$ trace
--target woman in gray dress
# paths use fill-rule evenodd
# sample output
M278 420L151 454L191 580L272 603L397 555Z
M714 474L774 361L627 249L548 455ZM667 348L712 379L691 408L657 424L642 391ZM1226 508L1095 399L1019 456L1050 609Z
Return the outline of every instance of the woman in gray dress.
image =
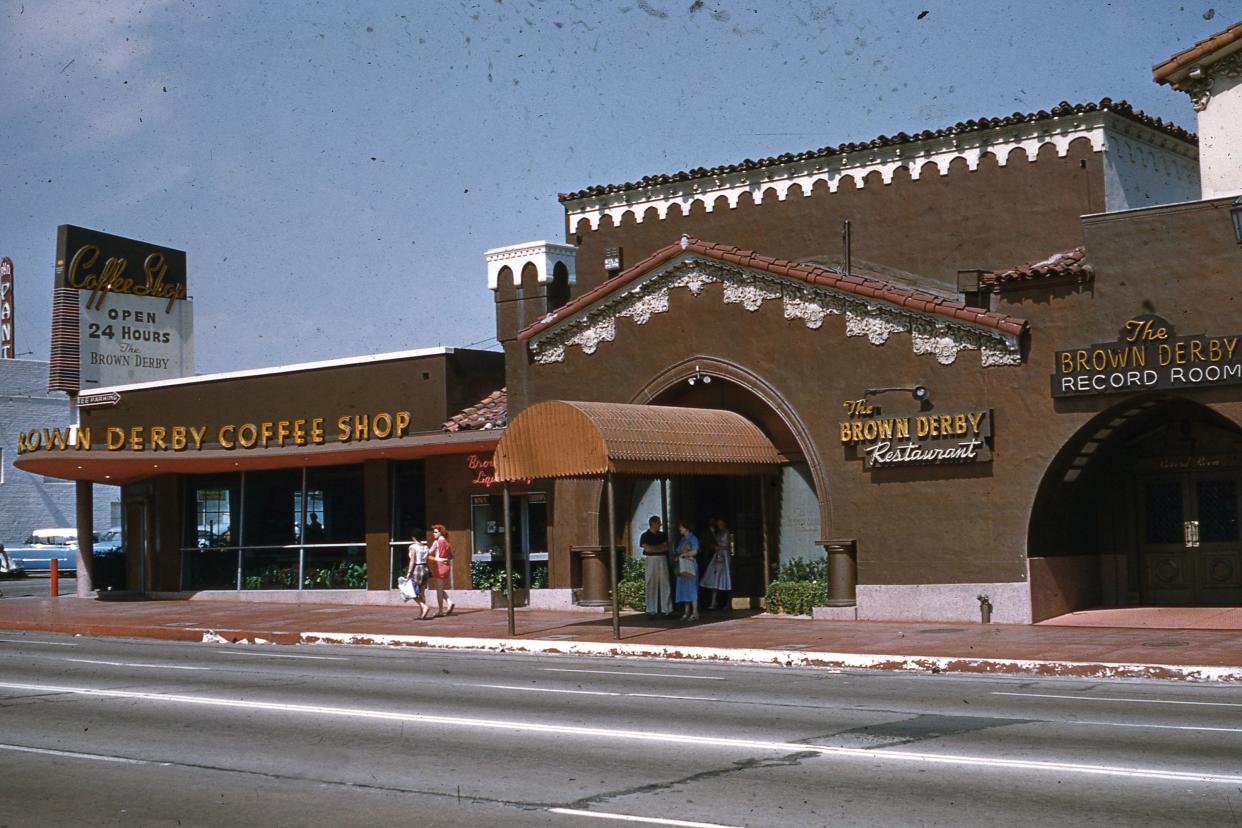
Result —
M712 600L707 608L713 610L726 605L722 594L732 590L730 559L732 552L732 539L726 521L720 517L709 521L709 532L715 545L715 553L705 569L700 585L706 589L712 590Z

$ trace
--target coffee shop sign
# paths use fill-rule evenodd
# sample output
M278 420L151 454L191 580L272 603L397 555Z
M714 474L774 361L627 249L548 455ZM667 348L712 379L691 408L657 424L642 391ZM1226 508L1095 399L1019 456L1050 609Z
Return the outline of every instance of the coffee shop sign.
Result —
M325 445L329 443L353 443L404 437L411 433L411 415L409 411L343 415L331 423L322 417L225 424L213 429L206 425L188 425L184 424L116 426L93 429L89 426L33 429L18 433L18 454L24 454L42 451L58 451L103 449L107 451L158 452L164 451L179 452L209 449L244 450Z
M884 417L878 407L864 399L844 402L846 418L839 422L841 443L861 456L867 469L904 467L919 465L982 462L991 460L988 439L991 435L991 410L985 409L948 413L922 413L906 416Z
M1183 389L1203 386L1242 384L1242 350L1238 346L1242 335L1203 335L1176 336L1172 323L1153 313L1128 319L1124 324L1116 342L1096 344L1089 347L1058 351L1056 355L1056 369L1052 377L1051 396L1068 397L1153 390Z

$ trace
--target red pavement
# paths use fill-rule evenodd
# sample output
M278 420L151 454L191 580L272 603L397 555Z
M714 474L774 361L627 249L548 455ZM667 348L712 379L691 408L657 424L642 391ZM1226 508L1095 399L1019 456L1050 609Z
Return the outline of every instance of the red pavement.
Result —
M628 644L823 652L850 654L1051 661L1092 664L1118 663L1242 668L1242 633L1237 629L1166 629L1083 626L835 622L752 614L706 616L700 624L649 621L639 613L624 616L622 641ZM261 639L275 643L296 643L304 633L357 634L360 638L392 635L506 639L506 613L501 610L459 610L451 617L419 622L415 610L402 607L329 606L166 600L101 600L64 597L57 599L0 599L0 629L200 641L208 630L232 641ZM608 643L612 641L610 615L521 610L517 612L518 639Z

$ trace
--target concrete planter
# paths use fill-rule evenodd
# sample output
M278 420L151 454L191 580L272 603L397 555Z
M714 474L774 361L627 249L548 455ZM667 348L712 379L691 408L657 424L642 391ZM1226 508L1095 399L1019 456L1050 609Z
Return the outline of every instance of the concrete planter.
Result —
M490 591L492 609L498 609L507 608L509 604L507 597L503 591L500 590ZM514 607L525 607L530 605L530 589L514 589Z

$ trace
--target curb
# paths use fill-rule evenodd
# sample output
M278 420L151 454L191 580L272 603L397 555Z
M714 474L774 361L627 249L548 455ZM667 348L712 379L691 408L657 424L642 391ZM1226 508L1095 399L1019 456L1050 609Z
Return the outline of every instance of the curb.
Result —
M667 645L448 637L302 632L298 643L317 644L365 645L506 653L650 658L775 666L944 673L1006 674L1087 678L1131 678L1209 682L1242 682L1242 667L1219 667L1200 665L1167 665L1157 664L966 658L937 656L885 655L741 648L733 649Z
M890 654L867 654L751 648L726 648L598 642L321 632L303 632L193 627L129 627L120 625L6 621L0 628L11 631L60 633L72 635L138 638L206 643L361 645L537 655L573 655L619 658L644 658L785 667L942 673L1014 675L1081 678L1113 678L1234 683L1242 683L1242 666L1177 665L1140 663L971 658Z

